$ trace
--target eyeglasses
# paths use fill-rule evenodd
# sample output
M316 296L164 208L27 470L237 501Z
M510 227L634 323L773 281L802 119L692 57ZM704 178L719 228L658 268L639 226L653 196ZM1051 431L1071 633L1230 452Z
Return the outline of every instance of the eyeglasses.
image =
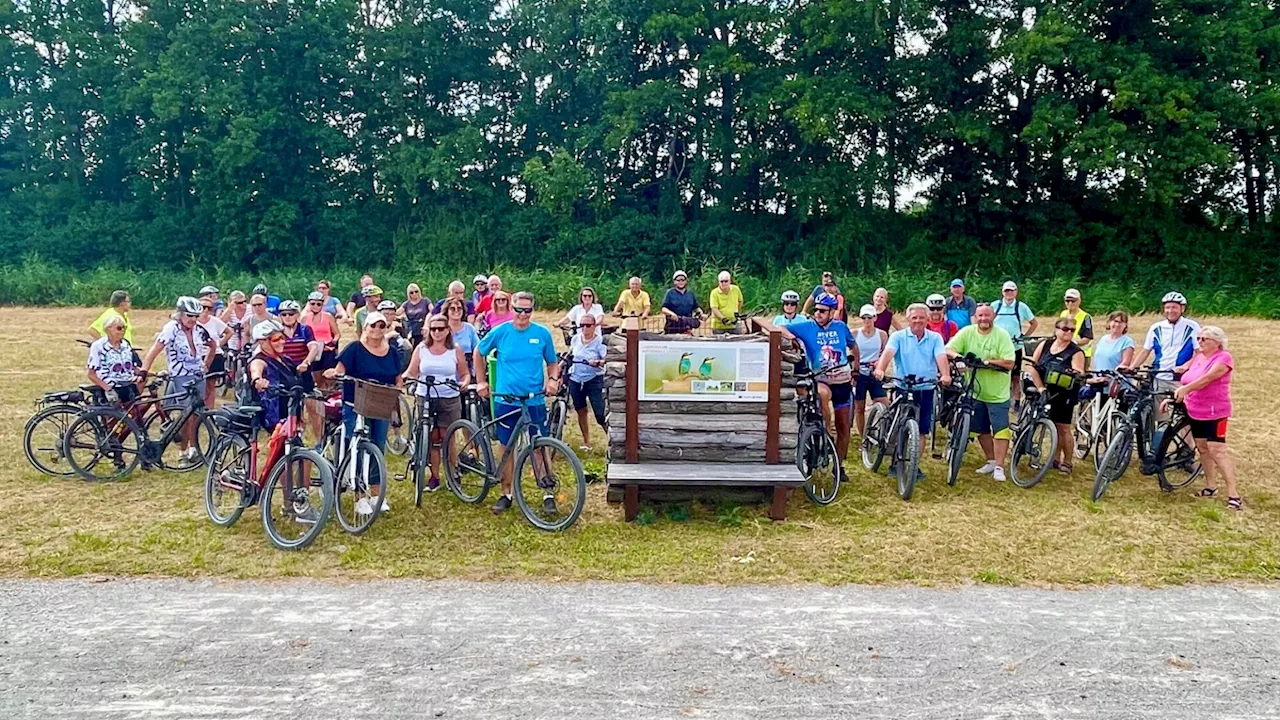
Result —
M515 313L520 314L530 314L534 311L532 307L514 307L513 309Z
M463 313L463 308L457 305L453 305L446 310L449 312L453 312L455 311L459 313Z
M430 328L430 332L447 332L449 328L446 326L434 326Z
M1073 328L1069 326L1057 326L1055 329L1059 331L1073 332Z
M251 303L252 308L253 307L264 307L266 303Z
M387 328L387 324L383 322L376 322L369 326L374 329L379 329L384 330Z

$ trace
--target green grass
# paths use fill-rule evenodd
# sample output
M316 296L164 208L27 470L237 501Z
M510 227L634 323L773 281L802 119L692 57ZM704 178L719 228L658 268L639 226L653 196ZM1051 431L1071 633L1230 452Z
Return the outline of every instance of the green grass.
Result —
M247 291L261 281L283 299L303 299L323 277L333 283L334 295L345 301L356 288L363 269L287 270L259 275L217 269L150 270L138 271L107 267L84 271L53 265L33 256L16 265L0 265L0 304L15 305L94 307L104 305L114 289L130 290L137 308L168 308L178 295L193 294L203 285L214 284L226 292L235 289ZM1193 316L1205 314L1280 318L1280 295L1271 287L1221 285L1144 287L1110 281L1086 281L1076 278L1012 278L1020 283L1020 298L1039 314L1055 313L1062 308L1062 293L1071 286L1082 290L1084 308L1097 314L1119 308L1134 313L1157 311L1161 296L1174 288L1188 296ZM632 273L580 267L533 271L510 268L452 268L425 266L372 271L376 282L392 299L403 300L408 283L417 282L429 298L439 299L453 279L461 279L471 291L471 278L478 272L495 272L503 278L506 289L533 291L543 309L564 309L573 305L582 286L592 286L603 303L610 308ZM873 276L845 275L836 268L837 280L852 309L869 301L876 287L889 289L892 306L898 310L935 292L945 294L953 272L926 268L913 270L889 269ZM747 309L777 310L780 293L790 288L804 295L817 283L821 270L796 266L768 278L735 272L735 282L742 288ZM969 294L982 302L997 299L1006 275L978 276L966 276ZM720 267L689 264L690 285L706 303L706 295L715 284ZM660 302L670 276L644 279L655 304Z

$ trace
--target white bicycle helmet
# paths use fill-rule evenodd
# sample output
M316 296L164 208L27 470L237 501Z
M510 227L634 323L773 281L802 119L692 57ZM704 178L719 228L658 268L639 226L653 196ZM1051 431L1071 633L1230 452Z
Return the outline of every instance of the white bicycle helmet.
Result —
M189 296L181 296L176 300L175 308L178 312L195 315L199 314L203 311L203 307L197 299Z
M928 296L925 301L926 306L931 309L940 309L944 307L946 303L945 298L940 294L935 293Z
M1187 303L1185 296L1178 292L1172 291L1163 296L1161 304L1172 302L1179 303L1185 307Z
M799 296L797 292L789 290L782 293L781 298L781 302L785 303L790 302L795 303L799 303Z
M283 332L283 327L278 323L274 321L263 321L254 326L252 333L252 337L253 341L258 342L265 340L275 333L279 332Z
M216 294L220 292L216 286L210 285L206 285L200 289L199 294L200 297Z
M308 301L321 301L325 299L323 294L319 291L312 291L308 296Z
M291 311L294 312L301 312L301 307L299 303L293 300L285 300L280 303L278 307L277 314Z
M378 304L377 309L379 312L390 310L394 311L398 308L395 302L391 300L383 300Z

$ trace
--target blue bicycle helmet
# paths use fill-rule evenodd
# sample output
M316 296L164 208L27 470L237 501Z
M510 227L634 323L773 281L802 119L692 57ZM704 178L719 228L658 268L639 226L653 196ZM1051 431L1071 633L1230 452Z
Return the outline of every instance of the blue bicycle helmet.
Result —
M838 307L838 302L835 296L825 293L818 296L815 301L815 306L825 307L834 310Z

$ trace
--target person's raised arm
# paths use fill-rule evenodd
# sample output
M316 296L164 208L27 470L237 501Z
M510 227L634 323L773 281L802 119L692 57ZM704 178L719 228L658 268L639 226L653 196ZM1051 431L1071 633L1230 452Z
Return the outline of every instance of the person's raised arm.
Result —
M804 302L802 306L801 313L805 315L809 315L810 311L814 304L814 297L812 293L809 293L806 297Z

